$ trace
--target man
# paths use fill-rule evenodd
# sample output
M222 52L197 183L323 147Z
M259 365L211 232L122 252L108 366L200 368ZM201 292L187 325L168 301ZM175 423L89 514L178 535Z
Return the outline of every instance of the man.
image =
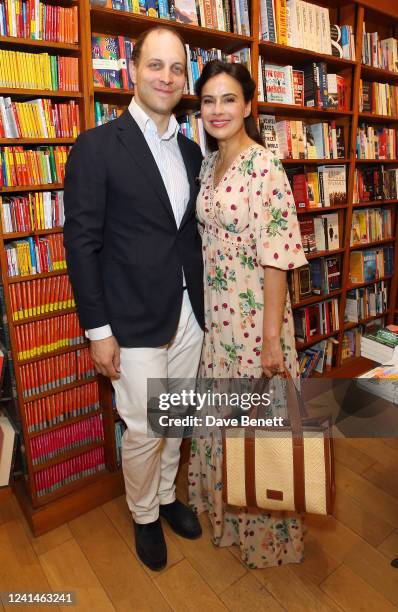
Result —
M194 378L197 373L203 336L203 288L201 246L195 219L195 205L198 189L197 183L202 157L198 146L180 134L172 111L181 98L186 76L186 55L183 41L175 31L161 27L144 32L136 42L130 69L135 88L129 108L114 122L87 131L79 136L68 159L65 183L65 220L64 235L68 268L75 295L80 321L90 340L90 352L98 372L111 378L115 390L117 410L127 426L122 441L122 460L127 502L133 517L138 557L151 569L161 569L167 563L167 552L159 515L180 535L190 538L201 536L201 527L195 514L175 498L175 478L178 466L181 439L159 439L147 436L147 378Z

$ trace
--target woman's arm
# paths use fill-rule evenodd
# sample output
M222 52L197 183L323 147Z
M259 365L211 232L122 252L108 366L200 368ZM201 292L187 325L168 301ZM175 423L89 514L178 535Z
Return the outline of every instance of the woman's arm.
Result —
M261 362L264 372L267 377L271 377L277 372L282 372L284 369L284 362L282 349L280 340L281 336L281 329L283 322L283 315L286 301L287 283L287 275L286 271L271 267L264 267L264 300L263 323L263 341L261 358Z

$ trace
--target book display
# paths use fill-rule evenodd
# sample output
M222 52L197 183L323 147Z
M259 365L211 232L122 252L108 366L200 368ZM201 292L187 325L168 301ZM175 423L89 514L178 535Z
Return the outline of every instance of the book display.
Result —
M80 326L67 273L62 241L64 173L68 153L79 133L117 118L129 104L134 90L128 68L136 37L150 26L165 25L176 29L185 39L188 63L186 90L176 112L182 132L205 148L205 136L193 87L206 62L215 58L247 65L258 84L258 97L252 104L264 142L283 162L294 197L308 265L289 274L301 376L351 376L370 368L369 360L360 356L361 336L375 320L383 327L395 318L398 256L396 245L398 189L398 100L397 19L351 0L308 2L301 0L200 0L196 3L189 0L107 0L106 5L82 0L64 0L50 3L0 0L0 247L2 286L25 451L26 479L15 488L35 533L39 534L121 493L123 484L120 466L120 442L123 425L115 421L110 385L93 370L84 333Z

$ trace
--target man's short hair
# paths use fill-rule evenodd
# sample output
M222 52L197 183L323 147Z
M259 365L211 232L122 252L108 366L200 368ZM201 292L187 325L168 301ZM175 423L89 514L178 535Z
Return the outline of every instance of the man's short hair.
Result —
M186 56L185 42L183 38L179 32L175 29L171 27L160 25L162 26L156 26L152 28L146 30L142 32L136 40L134 44L131 60L138 66L139 60L141 55L142 47L148 35L155 31L160 32L164 31L168 32L178 38L182 45Z

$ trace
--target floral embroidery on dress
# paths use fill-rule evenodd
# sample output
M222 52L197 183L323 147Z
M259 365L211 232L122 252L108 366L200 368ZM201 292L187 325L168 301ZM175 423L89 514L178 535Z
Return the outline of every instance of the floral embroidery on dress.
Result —
M301 244L301 239L293 195L281 163L273 154L255 143L239 155L214 189L214 174L217 152L209 155L203 162L200 175L201 187L197 205L197 214L202 241L205 287L205 337L200 369L202 379L249 378L262 376L261 355L263 327L263 265L288 270L307 264ZM222 500L222 443L219 435L213 433L207 437L201 436L192 439L189 475L189 488L190 502L197 512L208 511L213 529L213 542L220 546L240 545L242 560L250 567L263 567L301 561L303 557L303 540L301 520L297 517L286 518L282 513L248 512L243 509L226 508ZM290 298L287 292L281 343L286 366L294 377L298 372ZM285 415L285 406L282 400L266 416Z

